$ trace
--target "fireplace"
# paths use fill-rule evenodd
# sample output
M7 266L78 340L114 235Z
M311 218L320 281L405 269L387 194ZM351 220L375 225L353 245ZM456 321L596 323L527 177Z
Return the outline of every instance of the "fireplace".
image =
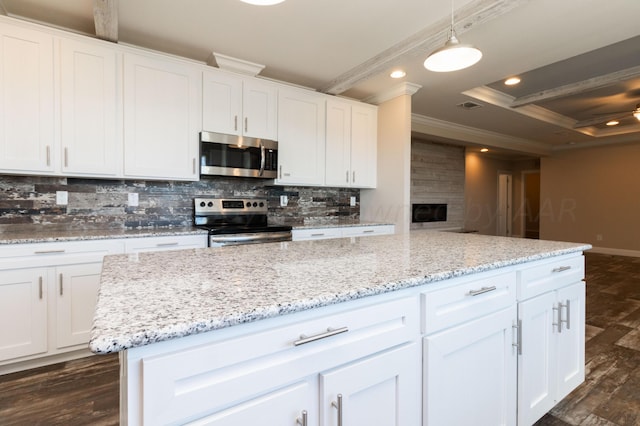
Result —
M412 204L412 223L435 222L447 222L447 204Z

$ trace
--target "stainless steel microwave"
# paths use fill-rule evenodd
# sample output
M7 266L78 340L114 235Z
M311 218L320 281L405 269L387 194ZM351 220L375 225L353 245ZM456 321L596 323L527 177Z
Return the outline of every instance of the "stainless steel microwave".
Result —
M200 175L214 175L248 177L269 178L277 178L278 142L271 140L210 132L200 132Z

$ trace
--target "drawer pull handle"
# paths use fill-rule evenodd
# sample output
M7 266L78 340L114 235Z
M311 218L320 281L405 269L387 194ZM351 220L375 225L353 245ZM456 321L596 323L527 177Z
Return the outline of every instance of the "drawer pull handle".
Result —
M308 419L307 421L308 413L305 409L301 413L301 419L300 417L296 419L296 423L301 425L302 426L307 426L308 424Z
M63 279L63 275L61 272L59 275L59 288L60 296L63 296L64 294L64 289L63 284L64 286Z
M171 242L167 243L159 243L155 245L158 247L163 247L176 246L180 243L176 242Z
M492 286L488 287L483 287L478 290L471 290L466 294L469 296L475 296L483 294L489 292L494 291L498 288L495 286Z
M362 232L366 234L369 233L373 233L376 231L374 230L365 230Z
M63 253L66 251L63 249L59 249L61 250L48 250L34 251L34 254L52 254L59 253Z
M300 335L300 339L293 342L294 346L298 346L315 341L319 340L339 334L344 333L349 331L347 327L343 327L335 329L329 327L326 332L321 333L313 336Z
M39 299L42 300L43 298L43 278L41 275L38 280L39 292Z
M337 426L342 426L343 422L342 423L343 413L343 398L342 394L338 394L337 397L337 401L334 401L330 404L337 409Z
M323 233L313 233L312 235L311 233L311 237L318 237L326 235Z
M552 273L557 273L565 271L571 269L571 266L563 266L559 267L552 269Z

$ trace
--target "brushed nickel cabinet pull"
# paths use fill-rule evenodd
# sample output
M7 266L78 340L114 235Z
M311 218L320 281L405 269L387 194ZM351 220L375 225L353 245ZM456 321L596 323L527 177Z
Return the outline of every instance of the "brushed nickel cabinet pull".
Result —
M177 242L171 242L167 243L160 243L156 244L156 247L161 247L176 246L180 243Z
M63 275L61 272L59 275L59 288L60 296L63 296L63 291L64 293L63 286Z
M348 327L343 327L335 329L329 327L326 332L320 333L316 335L311 336L301 335L299 340L294 341L294 346L298 346L319 340L343 333L348 332Z
M488 287L483 287L478 290L471 290L466 294L469 296L475 296L483 294L489 292L494 291L498 288L495 286L492 286Z
M306 426L308 425L307 421L308 413L305 409L301 413L301 417L300 417L296 419L296 423L301 425L302 426Z
M355 183L356 181L356 173L354 170L352 173L352 183Z
M337 397L337 401L332 402L331 405L337 409L337 426L342 426L343 400L343 398L342 394L338 394Z
M560 309L559 317L560 329L561 327L561 323L565 322L566 326L566 329L569 330L570 328L570 301L571 300L567 299L565 304L559 303L559 311ZM562 316L561 312L562 308L566 308L566 320L562 320Z
M48 144L46 147L46 165L49 166L50 166L51 163L50 158L50 147Z
M364 234L373 233L376 231L371 229L369 230L363 230L363 232Z
M551 325L557 327L558 334L562 332L561 314L561 310L560 307L559 307L554 304L553 308L551 309L555 312L553 312L554 321ZM557 316L557 320L556 322L556 318Z
M238 119L237 115L235 115L234 118L234 130L237 131L238 129L237 123Z
M557 273L565 271L571 269L571 266L562 266L552 269L552 273Z
M64 166L67 167L68 167L68 149L66 146L64 149Z
M44 250L34 251L34 254L51 254L60 253L64 253L65 251L64 249L60 249L58 250Z
M347 169L346 174L345 180L347 184L348 182L349 184L349 172Z
M512 343L512 346L517 348L517 353L518 355L522 355L522 320L518 320L517 323L512 325L512 328L514 328L516 332L516 343Z
M279 178L282 179L282 165L280 165L279 168Z
M314 233L309 236L314 237L318 237L323 236L326 234L322 233Z
M196 160L197 159L193 158L192 163L192 173L195 174L196 174Z
M39 299L42 300L43 298L43 279L41 275L38 280L39 288Z
M244 132L246 133L248 130L248 119L249 118L245 117L244 122Z

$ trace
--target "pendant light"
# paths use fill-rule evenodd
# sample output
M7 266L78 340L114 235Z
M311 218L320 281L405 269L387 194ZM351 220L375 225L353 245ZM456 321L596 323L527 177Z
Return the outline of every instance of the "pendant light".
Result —
M638 104L637 103L636 108L633 112L633 116L638 120L640 121L640 104Z
M425 68L431 71L438 72L447 72L460 70L471 66L478 62L482 57L482 52L478 49L468 44L461 44L457 38L454 28L454 4L452 0L451 24L449 37L444 46L431 53L424 62Z

